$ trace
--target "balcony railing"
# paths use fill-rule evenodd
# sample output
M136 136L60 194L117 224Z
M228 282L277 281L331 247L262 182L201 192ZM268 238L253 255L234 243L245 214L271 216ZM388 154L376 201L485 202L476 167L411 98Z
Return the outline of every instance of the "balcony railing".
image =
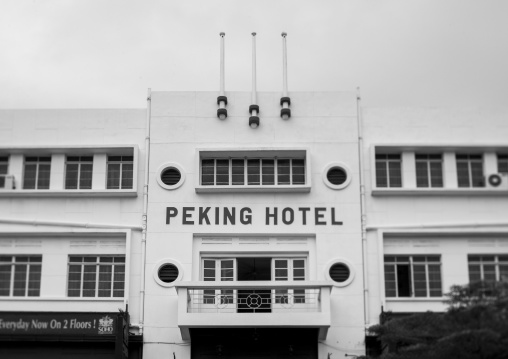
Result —
M181 282L176 285L179 299L178 322L184 338L191 327L239 327L246 326L275 327L279 326L290 327L320 327L320 337L325 336L330 323L330 292L333 285L329 282L294 281L290 282L274 281L233 281L229 282Z

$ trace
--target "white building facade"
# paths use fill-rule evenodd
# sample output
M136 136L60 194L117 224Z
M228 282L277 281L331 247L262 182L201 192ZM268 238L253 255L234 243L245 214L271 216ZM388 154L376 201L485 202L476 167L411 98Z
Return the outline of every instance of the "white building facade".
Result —
M505 108L475 109L392 108L388 109L365 109L363 116L363 162L365 171L366 229L367 244L366 248L366 306L370 323L377 323L381 312L386 311L398 314L445 310L444 295L452 285L461 285L481 280L493 281L508 280L508 223L506 215L508 208L508 147L506 140L508 133L508 113Z
M281 117L280 93L258 93L259 127L249 127L250 93L227 92L227 118L220 120L217 115L217 92L152 92L150 108L150 170L145 288L144 357L202 358L219 356L238 357L247 355L288 357L294 354L311 358L364 353L364 323L362 253L359 183L358 111L356 93L291 93L291 117L285 121Z
M143 185L146 117L146 110L1 110L0 118L0 356L4 358L38 358L43 357L66 358L117 358L127 354L127 343L133 358L141 356L142 341L137 327L128 328L129 318L124 313L129 311L131 324L139 323L141 302Z
M146 110L0 110L0 356L12 358L52 357L141 358L283 357L330 358L376 352L376 341L368 336L368 326L379 323L384 311L399 314L445 310L443 299L450 286L480 280L505 280L508 275L508 144L508 123L505 109L474 110L418 109L362 109L355 92L294 92L282 102L280 92L259 92L255 105L249 92L227 92L223 98L216 92L150 92ZM250 120L254 108L257 121Z

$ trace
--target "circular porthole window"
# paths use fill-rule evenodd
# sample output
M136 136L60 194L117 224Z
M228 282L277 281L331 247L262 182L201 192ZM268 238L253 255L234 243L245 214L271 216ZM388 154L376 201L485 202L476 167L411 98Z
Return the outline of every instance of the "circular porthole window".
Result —
M159 167L158 171L157 180L160 186L166 189L172 190L177 188L181 186L184 182L185 176L184 172L180 166L174 163L168 163Z
M332 164L327 165L323 173L323 180L328 187L336 190L345 188L351 181L351 173L347 166L341 163L332 163Z
M326 276L333 281L335 286L343 287L349 285L352 281L354 277L354 272L351 265L347 261L340 259L334 259L327 267L327 271Z
M336 263L330 267L329 272L330 278L334 281L339 283L343 283L348 280L350 275L350 271L349 269L345 264L341 263Z
M175 282L181 280L182 276L182 271L181 267L178 262L171 259L165 259L156 264L154 269L154 273L153 273L155 281L160 285L165 287L169 287L173 286Z
M179 271L177 267L173 264L164 264L159 268L158 273L158 277L162 282L167 283L171 283L175 281L178 277L179 275Z

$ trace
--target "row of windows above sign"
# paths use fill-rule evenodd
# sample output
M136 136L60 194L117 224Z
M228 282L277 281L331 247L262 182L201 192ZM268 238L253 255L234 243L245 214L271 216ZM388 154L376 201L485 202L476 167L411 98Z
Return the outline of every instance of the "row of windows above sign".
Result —
M128 148L88 149L76 149L55 149L56 152L43 155L43 150L26 149L25 153L16 152L5 154L0 153L0 189L7 190L11 193L19 193L43 190L61 191L82 190L88 191L107 190L133 190L136 186L134 148Z
M413 188L422 190L437 189L489 189L508 190L508 151L504 153L485 151L474 151L467 152L456 150L443 150L435 149L425 152L426 149L416 150L409 150L393 148L387 148L381 146L375 150L375 184L374 189L392 188L409 189Z
M124 297L125 271L125 256L109 255L69 255L68 260L67 297L74 297L101 298L112 297ZM0 297L40 297L42 265L42 255L2 255L0 259Z

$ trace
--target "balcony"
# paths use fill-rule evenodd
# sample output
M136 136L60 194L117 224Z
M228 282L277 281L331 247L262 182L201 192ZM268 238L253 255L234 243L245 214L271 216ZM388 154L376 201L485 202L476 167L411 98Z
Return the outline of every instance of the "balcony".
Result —
M190 339L189 328L234 327L298 327L319 328L319 339L325 339L331 321L330 312L330 294L333 284L326 282L295 281L291 282L259 281L232 281L230 282L181 282L175 285L178 293L178 323L184 340Z

